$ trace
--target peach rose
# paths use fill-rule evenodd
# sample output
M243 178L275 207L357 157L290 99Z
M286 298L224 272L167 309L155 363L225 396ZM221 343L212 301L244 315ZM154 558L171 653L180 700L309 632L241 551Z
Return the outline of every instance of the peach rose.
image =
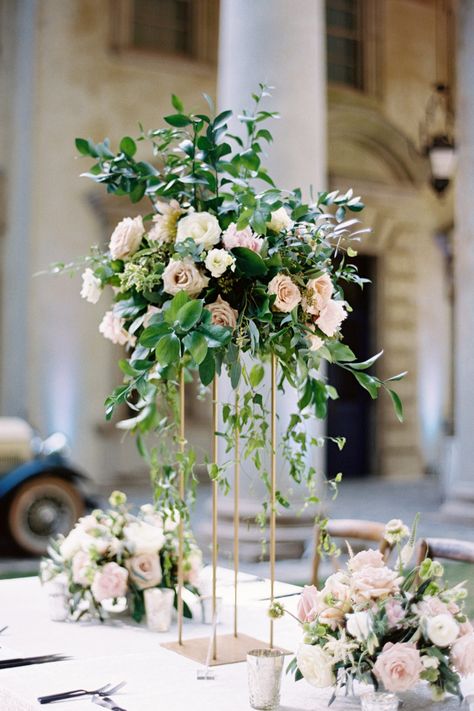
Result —
M351 582L352 593L357 602L361 601L383 598L398 592L400 583L402 578L398 577L396 572L385 566L381 567L375 567L367 566L357 571L352 575Z
M151 587L155 587L161 583L162 579L162 571L159 556L155 553L144 553L130 557L126 564L130 578L138 589L143 590Z
M420 680L420 674L424 669L419 652L413 644L407 643L386 643L374 666L374 673L388 691L396 693L410 689Z
M446 603L439 598L434 596L428 596L418 603L417 605L413 606L414 611L421 616L426 617L432 617L445 614L457 614L459 611L459 607L454 603Z
M128 344L134 346L136 342L136 337L130 334L124 327L125 321L122 317L120 317L111 310L108 310L105 314L99 326L99 330L103 335L106 338L115 344L122 345Z
M255 234L249 226L242 230L237 230L236 223L231 223L223 234L222 239L224 246L227 250L231 250L236 247L244 247L256 252L260 252L263 244L263 239Z
M354 572L366 567L380 568L385 566L383 555L379 550L370 549L359 552L348 561L348 566L351 571Z
M102 569L95 574L92 586L92 592L98 603L107 599L112 599L125 596L127 591L128 571L114 562L109 562Z
M304 586L303 590L298 601L297 614L298 619L302 622L310 622L315 618L319 599L319 593L317 589L313 584L309 586Z
M139 216L133 219L128 217L123 219L116 227L111 237L109 245L110 253L113 259L126 259L135 253L139 246L145 231L143 224L142 216Z
M322 309L316 321L316 323L321 330L328 336L333 336L338 330L343 320L347 319L347 313L344 307L343 302L339 301L329 300L325 306Z
M294 283L289 276L282 274L278 274L268 283L268 293L277 295L273 305L276 310L286 313L290 312L301 302L301 294L298 288Z
M386 615L389 628L393 628L397 626L406 616L406 612L399 600L394 598L390 598L387 602L385 606Z
M193 261L187 257L182 260L171 260L165 269L163 275L163 290L169 294L174 295L180 291L184 291L193 297L197 296L209 283L209 278L204 276L195 265Z
M205 308L211 313L212 319L212 323L215 325L229 327L233 329L236 327L238 315L238 311L232 308L230 304L219 295L214 303L206 305Z
M470 674L474 674L474 631L461 636L455 641L451 650L451 660L457 670L461 675L465 676Z
M317 317L321 311L329 302L333 293L333 284L328 274L324 274L319 277L311 280L307 283L305 293L302 302L303 309L307 312Z

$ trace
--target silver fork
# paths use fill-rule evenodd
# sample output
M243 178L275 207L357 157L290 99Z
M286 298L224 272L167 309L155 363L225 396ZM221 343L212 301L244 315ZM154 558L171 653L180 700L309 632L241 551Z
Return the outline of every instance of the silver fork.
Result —
M111 694L116 692L124 686L127 682L123 681L114 686L109 683L97 689L92 690L78 689L60 693L39 697L38 698L39 704L47 704L55 701L72 699L84 696L92 696L96 695L98 696Z
M116 705L113 699L108 696L100 695L102 694L99 694L92 696L91 701L96 704L100 706L108 709L111 711L127 711L126 709L120 706Z

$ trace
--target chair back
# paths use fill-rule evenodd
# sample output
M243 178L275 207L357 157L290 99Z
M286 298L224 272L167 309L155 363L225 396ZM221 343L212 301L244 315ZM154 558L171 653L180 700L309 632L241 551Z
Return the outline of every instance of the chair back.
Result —
M470 563L474 565L474 542L466 541L457 539L439 538L430 538L423 539L419 542L417 562L419 566L426 557L432 558L439 558L447 560Z

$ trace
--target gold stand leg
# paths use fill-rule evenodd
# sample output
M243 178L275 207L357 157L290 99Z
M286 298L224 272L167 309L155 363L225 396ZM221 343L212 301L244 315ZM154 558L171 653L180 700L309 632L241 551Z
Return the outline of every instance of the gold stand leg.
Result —
M177 605L178 627L178 645L183 646L183 599L182 595L184 582L184 520L181 514L178 529L178 582ZM184 454L185 442L185 401L184 370L183 366L180 371L180 380L179 384L180 396L180 441L179 445L181 454ZM179 473L179 496L182 502L184 502L185 493L184 470L181 465Z
M218 523L218 484L217 480L213 480L212 485L212 608L213 620L215 620L217 613L217 572L218 550L217 525ZM213 382L212 396L213 406L213 463L218 465L218 380L216 375ZM214 626L212 650L212 659L217 660L217 641L216 626Z
M270 549L269 553L270 561L270 601L273 605L274 597L275 569L276 545L276 368L276 357L272 353L271 364L271 468L270 513ZM274 647L274 622L272 617L270 620L270 648Z
M239 423L235 428L235 438L234 442L235 454L234 483L234 540L233 551L234 573L234 637L238 638L238 583L239 561L239 507L240 485L240 430ZM240 404L239 391L237 390L235 396L235 416L238 424L240 411Z

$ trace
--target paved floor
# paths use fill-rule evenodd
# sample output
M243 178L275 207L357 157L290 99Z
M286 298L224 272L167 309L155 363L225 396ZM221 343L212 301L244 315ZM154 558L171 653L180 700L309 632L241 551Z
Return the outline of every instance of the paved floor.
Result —
M347 480L341 485L339 495L335 501L330 503L329 515L341 518L345 517L386 521L393 517L401 518L410 526L416 512L420 512L421 516L419 535L426 535L461 538L467 540L474 540L474 527L459 521L448 521L440 513L442 498L436 479L428 477L416 481L368 479L362 480ZM311 546L308 540L307 552L300 560L277 561L277 579L288 582L303 583L308 579L311 559ZM20 558L0 549L0 575L30 572L37 571L39 561L35 559ZM208 516L209 486L200 485L197 505L193 517L193 527L198 532ZM130 487L126 489L130 501L138 505L151 499L148 487ZM242 570L266 576L268 572L268 562L242 564ZM232 564L229 560L222 559L223 564ZM204 551L208 550L206 545L201 541ZM106 496L101 503L106 504Z

